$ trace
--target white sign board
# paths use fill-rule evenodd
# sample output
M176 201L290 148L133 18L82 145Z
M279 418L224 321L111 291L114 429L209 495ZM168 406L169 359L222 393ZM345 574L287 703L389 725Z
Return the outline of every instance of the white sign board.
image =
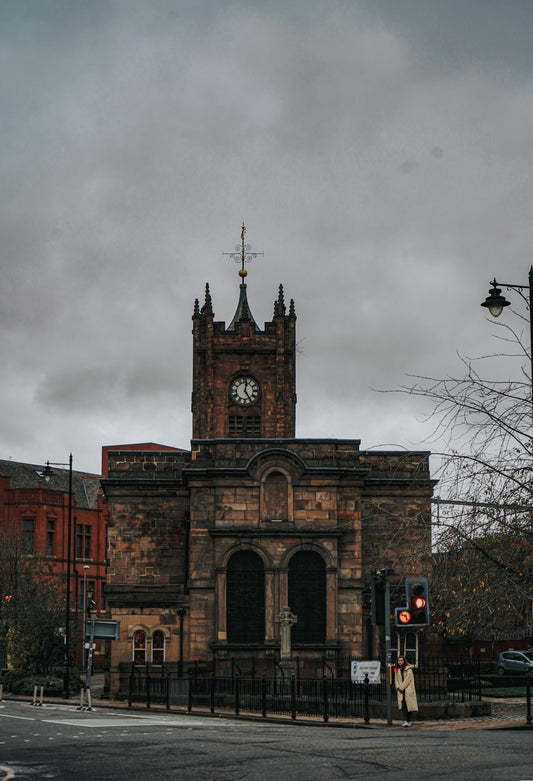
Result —
M351 661L351 681L354 683L364 683L365 679L365 676L368 676L369 683L380 683L380 675L381 661Z

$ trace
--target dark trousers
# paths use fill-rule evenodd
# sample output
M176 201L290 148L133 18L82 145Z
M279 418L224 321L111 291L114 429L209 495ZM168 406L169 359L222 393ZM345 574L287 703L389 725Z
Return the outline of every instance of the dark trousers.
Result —
M405 699L405 695L402 699L402 716L404 720L404 721L409 722L410 720L410 714L407 708L407 705Z

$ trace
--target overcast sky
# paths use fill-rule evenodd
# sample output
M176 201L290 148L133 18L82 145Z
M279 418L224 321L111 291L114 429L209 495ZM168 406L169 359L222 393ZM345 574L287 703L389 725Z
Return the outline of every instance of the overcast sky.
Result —
M257 323L271 319L279 282L295 301L299 347L297 366L297 436L361 438L361 448L392 445L428 449L425 405L418 400L375 392L405 384L407 374L444 376L461 372L458 353L474 357L494 350L494 331L480 306L493 277L525 285L533 256L533 3L528 0L242 0L238 2L167 0L2 0L0 7L1 239L0 338L0 458L31 462L66 461L72 450L76 469L99 472L101 445L149 441L188 448L191 434L191 318L195 298L203 299L205 282L210 283L216 319L231 322L238 300L238 265L223 255L239 243L241 222L247 223L247 242L265 254L248 267L248 299Z

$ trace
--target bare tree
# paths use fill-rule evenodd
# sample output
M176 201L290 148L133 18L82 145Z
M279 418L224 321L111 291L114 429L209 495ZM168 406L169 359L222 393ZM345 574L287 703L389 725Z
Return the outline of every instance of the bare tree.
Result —
M461 359L464 375L454 378L412 377L413 384L400 386L399 391L428 400L432 407L429 417L434 424L432 439L445 443L438 470L440 501L433 516L434 547L433 598L436 626L448 637L489 638L498 634L526 630L531 621L531 602L533 598L533 501L532 489L533 413L529 348L523 344L521 333L505 324L497 323L501 352L476 359ZM505 371L517 378L511 380L501 377ZM482 371L490 366L492 378Z

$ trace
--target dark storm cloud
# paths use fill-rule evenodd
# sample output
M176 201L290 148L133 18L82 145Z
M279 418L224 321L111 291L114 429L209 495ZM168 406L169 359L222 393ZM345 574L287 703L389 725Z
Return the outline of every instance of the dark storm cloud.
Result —
M237 301L237 267L221 254L233 249L245 219L250 243L266 254L249 268L249 298L256 321L270 320L279 282L295 300L303 352L298 357L298 435L361 436L364 447L384 443L410 444L424 439L423 412L414 402L376 394L369 388L398 386L406 373L454 373L457 351L472 355L490 352L492 336L479 305L494 274L522 281L530 265L532 176L533 76L530 46L533 12L531 3L394 1L352 2L207 2L119 0L89 3L16 1L0 4L2 173L0 321L5 382L1 391L0 441L3 457L38 462L74 450L80 467L98 470L100 445L111 442L156 441L185 447L190 436L191 320L193 301L210 281L217 320L231 321Z

